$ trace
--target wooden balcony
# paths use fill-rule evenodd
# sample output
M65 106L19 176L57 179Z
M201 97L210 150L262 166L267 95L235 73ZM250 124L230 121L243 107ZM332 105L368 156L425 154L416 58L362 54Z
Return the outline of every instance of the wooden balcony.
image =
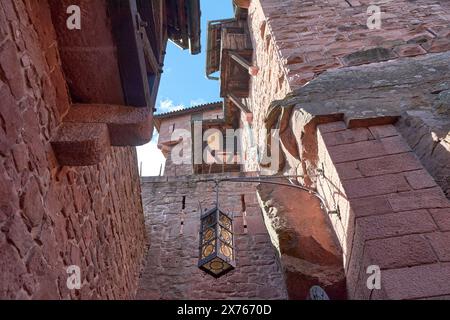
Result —
M224 173L222 172L240 172L241 168L240 161L241 160L237 150L238 146L236 138L234 138L233 146L234 150L227 150L227 138L226 133L227 129L233 129L232 125L228 125L223 119L211 119L202 121L202 150L201 154L194 155L194 147L192 151L193 167L195 174ZM223 140L219 138L213 130L209 136L205 134L209 129L214 129L221 133ZM207 154L206 160L203 156L203 152L209 147L212 151ZM192 135L192 142L194 146L196 137Z
M245 98L249 96L249 86L250 78L249 71L252 66L252 60L253 50L246 19L236 18L209 22L208 30L207 75L210 79L215 79L220 80L220 95L224 98L231 94L239 98ZM211 75L220 71L220 77L215 77Z

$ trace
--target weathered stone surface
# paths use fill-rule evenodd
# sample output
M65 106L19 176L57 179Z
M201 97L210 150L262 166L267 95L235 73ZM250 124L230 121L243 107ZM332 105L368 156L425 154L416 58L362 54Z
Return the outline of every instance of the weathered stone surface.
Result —
M404 70L397 70L386 76L373 77L372 73L352 74L357 69L349 68L341 63L347 57L363 57L355 63L369 63L366 67L385 64L372 62L406 56L424 55L428 52L446 52L450 40L448 36L450 3L442 1L433 5L426 0L412 1L404 1L383 4L383 27L379 30L369 30L365 20L361 22L362 6L371 4L367 1L360 1L354 6L349 6L349 2L338 2L331 4L326 0L305 3L292 0L275 3L269 0L254 1L249 8L249 26L255 51L254 61L260 68L260 74L252 80L249 102L254 115L254 135L258 139L258 129L264 127L264 115L273 101L284 97L290 92L303 88L297 96L303 96L302 108L297 107L299 125L291 124L294 131L298 127L302 132L306 132L304 122L310 122L315 115L314 110L320 111L329 110L322 114L335 114L340 111L355 113L359 110L362 116L369 117L384 115L398 115L397 108L424 106L423 98L413 95L418 92L427 93L423 84L428 81L424 73L433 73L436 79L448 72L448 63L442 65L444 69L429 67L419 70L408 62L403 62L403 69L410 68L409 73L401 75ZM336 69L347 70L349 78L333 78L326 76L330 81L317 88L322 98L313 96L308 89L325 72ZM381 89L382 85L387 85L385 92L390 92L385 102L385 93L378 94L377 86ZM390 79L396 79L399 86L388 90ZM299 164L287 158L288 169L293 169ZM335 86L347 87L342 96L335 91ZM372 92L360 92L360 86L367 84ZM408 89L412 80L420 90ZM254 169L254 162L245 165ZM360 102L356 97L364 97ZM428 93L435 91L432 87Z
M416 154L424 166L433 177L438 185L442 188L448 198L450 199L450 116L448 112L450 105L446 100L447 95L441 95L444 91L436 98L437 102L435 104L438 108L436 113L428 111L407 111L398 123L397 127Z
M272 246L256 199L256 185L252 183L235 183L229 182L220 184L219 205L221 209L234 214L234 223L236 263L236 269L218 279L206 274L197 267L199 252L199 233L200 222L199 201L203 209L210 208L215 204L214 183L195 183L196 180L207 178L220 178L222 175L205 175L201 177L191 176L169 177L146 177L142 179L142 193L149 246L146 264L140 278L137 298L144 299L287 299L286 287L276 251ZM242 213L241 196L244 196L247 212L248 234L244 233ZM185 197L185 221L182 235L180 232L183 197Z
M140 185L137 175L136 152L133 148L113 148L97 166L81 167L59 166L51 147L51 139L55 136L70 105L66 82L62 72L48 1L21 0L17 1L1 1L0 9L0 230L0 299L75 299L95 297L102 299L113 298L133 298L136 290L137 279L145 249L144 226L140 195ZM76 262L81 267L82 290L69 290L66 285L67 276L66 267ZM103 240L97 231L101 227L105 236Z
M437 262L437 258L433 251L433 248L423 235L406 235L408 236L397 237L378 240L372 240L367 242L364 252L366 261L363 263L366 265L377 265L382 269L389 269L407 267L418 265L429 264Z
M447 250L443 245L448 239L446 233L437 231L446 229L445 219L446 215L445 208L450 207L450 203L433 179L423 168L415 155L405 143L394 125L369 127L368 131L376 135L376 140L353 142L361 137L360 129L345 129L336 124L318 125L318 157L324 173L318 177L318 190L324 197L326 202L338 207L341 215L330 217L335 232L343 248L348 296L352 299L383 299L390 295L384 290L368 290L366 284L369 276L366 272L368 266L378 265L382 270L400 270L407 272L403 267L408 267L434 264L439 261L447 261ZM343 137L347 137L342 145L335 145ZM372 146L368 149L362 148L364 144Z
M393 52L394 51L381 47L371 49L362 51L358 51L347 55L341 58L343 62L346 66L354 66L358 65L384 61L394 59L398 56ZM423 50L424 54L426 52Z
M146 108L139 108L115 105L77 104L71 106L69 113L64 119L64 123L82 123L97 124L102 123L107 125L112 146L136 146L144 144L150 141L153 133L152 126L152 113Z
M394 269L383 272L382 285L386 294L386 299L392 299L396 300L401 299L414 299L430 297L436 297L446 295L450 290L450 283L448 279L450 275L450 267L449 263L444 263L440 264L423 265L407 268Z
M294 105L291 121L291 127L296 137L296 141L303 164L297 168L297 173L307 173L313 171L317 161L315 149L315 138L312 134L317 124L342 119L348 123L364 121L366 126L380 125L378 119L388 119L402 115L398 130L407 137L407 141L439 184L446 190L447 164L446 158L449 154L446 135L450 130L449 119L441 105L446 105L446 95L441 93L448 87L450 53L437 54L341 69L324 73L276 104L283 108ZM384 147L390 150L392 154L400 152L405 147L393 143L396 138L385 135L380 139L387 139ZM357 157L361 154L353 150L350 154L346 151L348 157ZM366 146L368 152L376 152L377 148ZM422 145L417 143L423 135ZM287 153L288 163L292 157ZM368 145L373 143L369 142L362 142ZM414 108L418 111L408 111ZM435 96L438 91L441 95ZM349 149L357 146L348 146Z
M301 300L306 299L310 288L315 285L320 285L326 292L332 300L345 299L346 295L345 286L346 288L345 277L342 271L332 266L312 264L308 261L287 255L281 255L281 261L286 281L288 291L290 299Z
M97 164L103 161L110 151L110 143L107 125L103 124L75 123L63 123L59 129L51 143L57 159L61 166L88 166Z
M29 183L26 186L21 200L21 204L27 225L31 228L39 226L41 223L44 215L44 211L43 204L38 184L35 179L30 179Z
M271 236L272 242L282 257L282 264L287 282L288 294L291 299L305 299L311 286L316 285L324 286L333 299L342 299L346 297L344 275L341 249L328 222L324 212L318 199L307 192L286 187L261 184L258 188L258 195L264 215L265 222ZM330 279L329 274L334 274Z

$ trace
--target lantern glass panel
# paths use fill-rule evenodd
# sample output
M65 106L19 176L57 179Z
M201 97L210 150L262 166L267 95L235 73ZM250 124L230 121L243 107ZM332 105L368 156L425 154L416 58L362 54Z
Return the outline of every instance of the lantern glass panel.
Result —
M205 217L202 221L202 230L203 230L209 227L215 223L216 223L216 218L214 213L211 214Z
M231 232L226 229L222 227L220 227L220 239L224 242L232 246L233 244L233 237Z
M219 275L232 268L232 266L219 258L216 258L211 261L207 263L204 267L206 269L210 272L215 275Z
M227 216L221 212L219 220L222 226L228 229L229 230L231 230L232 224L232 223L231 219Z
M203 244L208 242L212 240L216 237L215 233L215 229L214 227L210 227L203 231L203 235L202 240Z
M222 254L227 258L231 260L233 260L233 252L232 248L224 243L221 243L220 250L221 254Z
M216 241L214 240L204 244L202 247L202 257L200 258L204 259L209 257L215 253L216 251Z

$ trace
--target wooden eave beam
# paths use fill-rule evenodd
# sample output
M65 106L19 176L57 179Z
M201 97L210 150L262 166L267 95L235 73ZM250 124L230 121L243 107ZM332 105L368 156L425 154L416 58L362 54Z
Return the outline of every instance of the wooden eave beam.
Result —
M164 0L159 0L160 2L160 22L159 26L160 36L161 62L162 61L165 49L165 42L167 41L168 37L167 32L168 34L167 27L167 14L166 1Z
M239 108L242 112L247 113L251 113L247 106L246 106L241 102L239 98L237 98L234 94L230 93L228 95L228 99L232 101L235 106Z
M240 65L247 70L249 70L251 66L251 65L247 60L237 53L235 52L230 52L229 54L231 58L232 59Z
M143 28L139 31L141 31L143 43L144 52L147 64L148 64L149 69L153 71L154 74L158 74L162 72L161 67L157 60L159 60L156 56L151 45L148 37L145 28Z
M122 83L126 104L130 106L147 108L149 106L150 90L148 83L145 54L144 53L142 39L138 32L143 27L138 25L139 22L137 18L138 13L136 1L130 0L124 0L122 1L108 1L114 35L117 46L117 53Z

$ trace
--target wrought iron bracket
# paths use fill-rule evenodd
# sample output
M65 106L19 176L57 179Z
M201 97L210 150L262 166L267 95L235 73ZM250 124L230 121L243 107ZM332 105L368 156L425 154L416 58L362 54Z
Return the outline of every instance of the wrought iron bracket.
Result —
M216 198L216 203L218 206L219 196L219 187L220 183L227 182L257 183L276 185L289 187L299 189L305 191L319 199L322 207L326 211L328 215L338 215L339 220L341 216L340 213L339 208L333 210L329 208L326 201L318 192L311 188L302 185L298 185L275 181L269 181L269 179L277 179L284 178L282 179L293 178L302 178L305 176L299 175L288 175L284 176L275 176L253 177L239 177L219 178L203 179L195 181L196 183L207 182L215 182Z

